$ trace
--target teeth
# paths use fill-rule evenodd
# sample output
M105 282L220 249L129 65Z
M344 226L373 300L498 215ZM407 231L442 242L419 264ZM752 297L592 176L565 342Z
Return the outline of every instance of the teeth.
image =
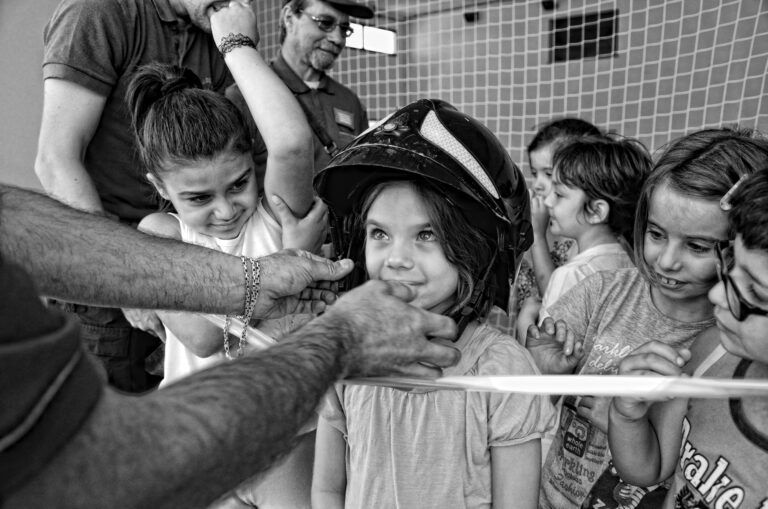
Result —
M662 283L669 286L675 286L679 284L680 284L680 282L676 280L666 278L662 276L659 276Z

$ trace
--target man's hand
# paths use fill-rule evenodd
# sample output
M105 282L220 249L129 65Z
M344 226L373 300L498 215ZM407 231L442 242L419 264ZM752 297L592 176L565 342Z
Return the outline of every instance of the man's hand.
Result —
M149 333L156 336L164 342L166 341L165 328L159 317L154 310L127 308L122 308L122 311L127 321L135 328Z
M413 376L436 377L441 375L441 368L455 365L461 356L458 350L429 341L431 337L452 340L457 334L457 326L450 318L423 310L406 303L415 297L414 292L405 285L393 282L370 281L344 295L322 316L318 318L331 328L344 329L339 335L344 338L343 373L347 376L372 376L390 374L399 374Z
M683 348L679 350L658 341L651 341L640 346L619 363L619 375L646 376L681 376L683 366L690 360L691 354L689 350ZM613 402L614 410L622 417L627 420L638 420L646 415L651 405L653 400L624 397L614 397Z
M583 347L580 341L576 341L575 337L564 322L560 320L556 322L550 317L546 317L542 323L540 328L533 324L528 328L525 344L543 374L561 374L572 373L579 361L584 355Z
M252 315L261 319L281 317L290 313L319 313L325 310L326 305L331 304L336 298L331 282L341 279L352 270L353 264L351 260L332 261L302 250L290 249L259 258L261 270L261 286L258 298Z

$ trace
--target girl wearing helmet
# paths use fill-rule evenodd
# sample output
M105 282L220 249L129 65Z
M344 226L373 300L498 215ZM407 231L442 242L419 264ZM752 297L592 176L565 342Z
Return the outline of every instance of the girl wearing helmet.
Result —
M502 375L539 373L530 355L512 338L480 322L493 303L507 302L511 282L521 255L531 242L528 199L522 175L494 136L485 127L442 101L420 100L398 111L377 127L361 135L329 164L315 179L315 188L330 208L335 251L357 262L355 284L366 278L401 281L417 294L412 304L454 317L461 331L455 346L463 353L459 365L446 371L446 375ZM418 390L408 392L387 387L340 385L329 393L320 411L312 492L313 507L536 507L539 483L540 437L553 422L553 409L547 398L531 395Z

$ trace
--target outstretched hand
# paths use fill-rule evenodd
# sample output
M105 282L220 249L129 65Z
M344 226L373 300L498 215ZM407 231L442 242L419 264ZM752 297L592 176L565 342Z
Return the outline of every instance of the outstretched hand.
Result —
M543 374L561 374L572 373L584 353L581 341L577 341L575 337L564 322L560 320L556 322L550 317L546 317L539 328L533 323L528 329L525 345L535 360L537 365Z
M408 304L415 296L412 290L405 285L393 282L370 281L344 295L319 319L331 328L346 327L343 363L343 368L345 376L372 376L390 374L398 374L412 376L435 377L442 375L441 368L452 366L458 362L460 354L457 349L432 342L429 338L453 339L457 333L457 327L454 321L447 317L429 312Z
M689 350L684 348L678 350L666 344L656 341L651 341L640 346L621 361L619 365L619 375L646 376L682 376L682 367L692 358ZM628 420L638 420L646 415L654 399L645 398L641 399L625 397L614 397L613 402L614 409L623 417Z
M277 318L290 313L319 313L325 310L326 306L334 302L337 294L333 289L333 283L347 275L353 268L353 262L347 259L334 262L325 258L297 249L286 249L258 259L261 269L261 285L259 294L253 313L253 318Z

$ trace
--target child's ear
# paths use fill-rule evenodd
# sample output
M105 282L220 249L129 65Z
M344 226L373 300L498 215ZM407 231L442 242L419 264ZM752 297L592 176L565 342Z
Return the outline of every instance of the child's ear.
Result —
M169 201L169 197L163 186L161 181L154 175L150 173L146 173L146 177L155 188L162 198Z
M610 211L610 206L606 200L600 199L595 199L590 202L587 218L589 223L594 225L604 223L607 221Z

